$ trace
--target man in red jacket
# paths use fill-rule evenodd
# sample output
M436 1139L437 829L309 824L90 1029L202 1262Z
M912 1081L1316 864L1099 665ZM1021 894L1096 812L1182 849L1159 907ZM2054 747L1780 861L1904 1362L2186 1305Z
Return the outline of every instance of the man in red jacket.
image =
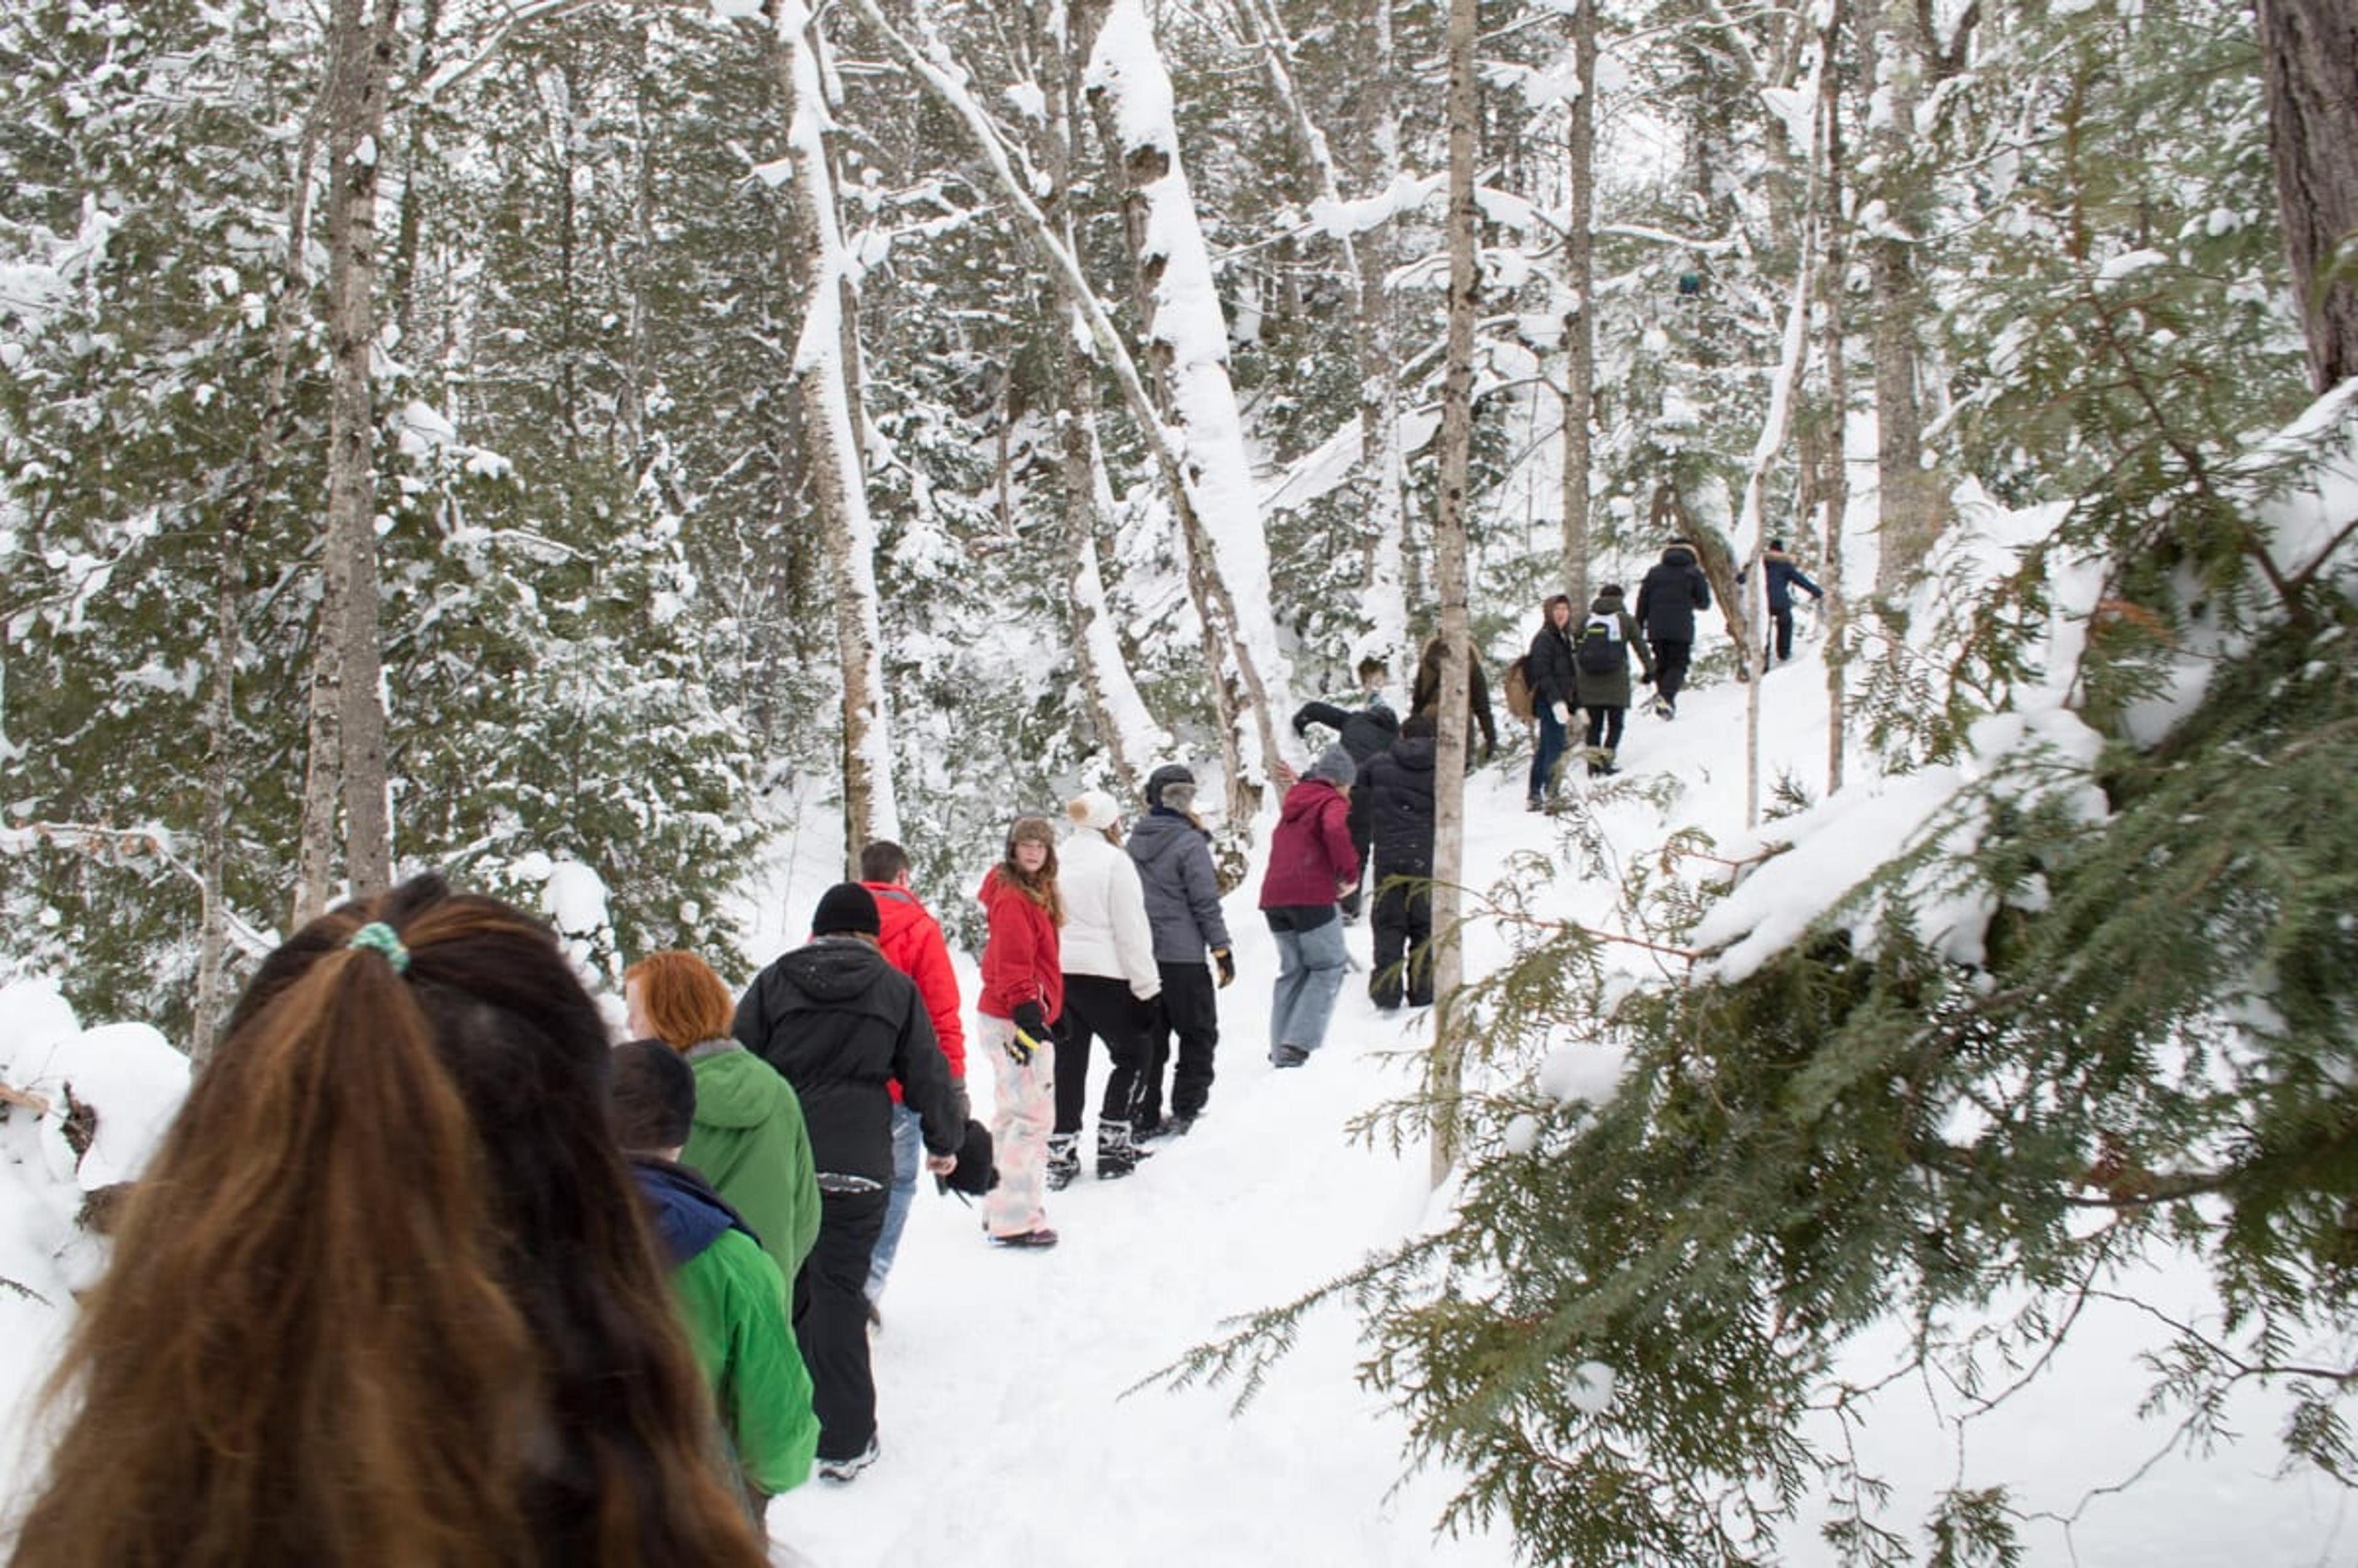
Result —
M1273 990L1271 1027L1271 1062L1279 1068L1299 1067L1323 1043L1335 1000L1347 971L1348 961L1337 903L1357 883L1360 869L1348 822L1347 793L1357 771L1349 753L1338 745L1329 748L1284 796L1259 903L1278 946L1281 968Z
M958 1098L961 1125L971 1113L965 1087L966 1064L960 994L941 927L911 888L911 863L905 849L894 841L877 840L862 848L860 858L861 882L875 897L882 926L878 943L888 963L914 982L949 1068ZM903 1104L899 1084L892 1085L893 1173L883 1226L872 1255L865 1291L871 1322L881 1324L881 1299L913 1201L923 1152L918 1118Z

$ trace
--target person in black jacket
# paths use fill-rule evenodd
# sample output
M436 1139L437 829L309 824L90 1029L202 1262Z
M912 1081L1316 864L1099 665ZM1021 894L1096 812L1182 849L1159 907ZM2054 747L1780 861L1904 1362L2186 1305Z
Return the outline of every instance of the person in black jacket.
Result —
M1370 657L1360 661L1357 670L1362 685L1363 707L1353 710L1320 701L1305 703L1291 721L1297 737L1303 737L1308 724L1324 724L1336 731L1339 742L1357 768L1390 747L1398 736L1400 720L1381 692L1389 670L1383 661ZM1339 902L1346 921L1357 920L1361 908L1361 887L1357 883ZM1363 871L1368 860L1369 845L1354 828L1354 846Z
M1373 960L1368 993L1378 1008L1389 1011L1401 1007L1404 990L1409 1006L1429 1006L1433 1000L1429 949L1435 816L1435 723L1429 715L1411 717L1393 748L1369 761L1353 793L1354 817L1365 816L1372 839L1374 870Z
M1693 545L1676 540L1665 548L1660 560L1643 579L1633 608L1654 654L1657 696L1654 711L1665 719L1674 717L1676 697L1682 687L1695 636L1695 611L1710 608L1712 593Z
M1542 624L1534 636L1525 661L1540 731L1529 783L1527 809L1542 811L1553 788L1556 768L1568 744L1572 706L1577 699L1576 673L1569 629L1574 607L1568 595L1557 594L1545 600Z
M795 1282L795 1327L814 1386L814 1406L821 1425L817 1472L825 1479L849 1481L877 1457L874 1386L869 1357L865 1285L893 1173L890 1081L902 1084L903 1102L919 1116L928 1170L941 1175L954 1169L968 1118L914 983L890 965L876 944L882 923L873 894L858 883L842 883L823 894L813 919L811 943L783 955L760 974L739 1002L732 1031L738 1041L779 1071L796 1092L805 1113L821 1195L820 1232Z
M1487 680L1479 657L1472 657L1468 668L1467 768L1474 766L1476 727L1482 741L1481 762L1487 763L1496 758L1497 734ZM1443 638L1437 634L1427 643L1422 654L1412 689L1412 716L1438 714L1442 672Z
M1823 601L1823 590L1802 571L1794 557L1787 552L1782 538L1771 538L1763 557L1767 600L1772 629L1764 641L1763 670L1791 658L1793 633L1793 589L1797 587L1808 592L1814 601ZM1740 585L1747 580L1747 572L1738 571L1736 580Z

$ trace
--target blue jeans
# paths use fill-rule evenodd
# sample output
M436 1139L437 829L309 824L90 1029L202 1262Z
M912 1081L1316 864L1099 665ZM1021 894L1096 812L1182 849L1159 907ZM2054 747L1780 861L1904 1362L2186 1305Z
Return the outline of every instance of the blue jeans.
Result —
M1274 984L1271 1024L1271 1050L1287 1044L1313 1053L1322 1044L1336 1000L1348 970L1343 923L1338 916L1307 931L1271 928L1280 957L1280 971Z
M880 1299L894 1259L914 1194L922 1151L922 1119L903 1104L896 1103L892 1113L892 1138L894 1169L882 1228L871 1255L865 1290L871 1303Z
M1550 790L1557 765L1567 746L1568 737L1565 728L1554 719L1552 705L1541 705L1538 709L1539 735L1531 773L1528 794L1533 799L1544 798Z

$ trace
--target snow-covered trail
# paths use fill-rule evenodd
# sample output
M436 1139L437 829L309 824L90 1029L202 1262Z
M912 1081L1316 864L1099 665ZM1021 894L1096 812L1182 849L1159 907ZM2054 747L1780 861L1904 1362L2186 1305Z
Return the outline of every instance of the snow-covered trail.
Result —
M1264 1060L1272 949L1252 905L1259 869L1227 902L1241 973L1221 998L1220 1075L1205 1120L1124 1182L1082 1179L1048 1204L1064 1245L1045 1255L1000 1253L982 1241L978 1211L922 1186L874 1343L883 1459L849 1487L814 1483L773 1503L772 1535L819 1568L1150 1568L1184 1562L1213 1568L1509 1568L1515 1554L1503 1529L1455 1539L1433 1533L1455 1479L1441 1473L1403 1477L1406 1420L1356 1380L1357 1325L1346 1307L1314 1314L1255 1402L1232 1415L1233 1390L1133 1386L1219 1331L1224 1317L1291 1300L1431 1219L1422 1148L1397 1156L1352 1143L1345 1124L1411 1087L1414 1065L1391 1054L1423 1044L1422 1014L1379 1015L1366 998L1364 968L1347 982L1325 1050L1299 1072L1277 1073ZM2032 1568L2200 1568L2227 1561L2290 1567L2358 1563L2358 1523L2341 1492L2304 1476L2277 1480L2273 1427L2262 1419L2205 1462L2169 1457L2122 1495L2090 1493L2131 1479L2166 1434L2130 1417L2147 1379L2129 1348L2152 1338L2150 1324L2121 1312L2062 1358L2052 1378L1958 1442L1953 1398L1928 1386L1893 1389L1861 1441L1863 1454L1896 1487L1887 1522L1911 1533L1939 1488L1956 1484L2015 1487ZM1689 692L1674 722L1633 711L1620 757L1634 784L1676 784L1663 811L1633 788L1597 797L1595 824L1620 865L1656 850L1673 826L1702 825L1725 845L1742 837L1744 687L1725 682ZM1812 625L1793 664L1768 676L1762 779L1788 771L1813 795L1822 792L1826 724L1823 665ZM1511 855L1551 846L1563 823L1522 811L1523 768L1500 762L1470 780L1467 866L1476 886L1494 879ZM763 918L774 949L841 863L835 845L804 848L792 907ZM1835 1568L1808 1509L1782 1542L1793 1568ZM1568 879L1556 905L1567 916L1601 921L1611 903L1602 886ZM1477 928L1469 938L1469 971L1498 962L1501 939ZM1859 1346L1860 1366L1887 1367L1897 1341ZM1348 936L1355 960L1368 963L1370 934L1360 925Z

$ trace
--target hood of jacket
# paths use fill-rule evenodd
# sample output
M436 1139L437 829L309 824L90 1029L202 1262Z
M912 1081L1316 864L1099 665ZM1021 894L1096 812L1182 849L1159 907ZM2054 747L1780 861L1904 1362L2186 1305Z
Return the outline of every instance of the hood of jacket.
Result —
M1615 615L1627 610L1626 595L1622 589L1612 589L1600 591L1595 597L1590 608L1592 614Z
M1394 743L1390 753L1396 765L1410 773L1432 773L1435 767L1437 760L1437 740L1430 737L1405 738Z
M1665 548L1661 557L1661 562L1667 565L1682 567L1693 567L1698 565L1698 557L1693 547L1684 544L1673 544Z
M1282 804L1280 825L1297 825L1319 813L1332 802L1348 802L1343 791L1326 779L1303 778L1286 794Z
M693 1260L731 1227L753 1233L719 1195L695 1173L668 1161L633 1153L630 1158L633 1177L647 1207L647 1215L674 1267Z
M1157 806L1132 824L1125 845L1133 860L1142 865L1158 865L1184 851L1194 841L1209 841L1210 835L1184 815Z
M691 1049L687 1058L695 1074L697 1093L695 1120L709 1126L736 1129L757 1127L768 1119L793 1092L774 1068L733 1040L708 1042Z
M871 988L879 970L891 968L878 947L856 936L829 935L817 937L777 959L777 970L807 996L823 1003L842 1003L860 996Z

